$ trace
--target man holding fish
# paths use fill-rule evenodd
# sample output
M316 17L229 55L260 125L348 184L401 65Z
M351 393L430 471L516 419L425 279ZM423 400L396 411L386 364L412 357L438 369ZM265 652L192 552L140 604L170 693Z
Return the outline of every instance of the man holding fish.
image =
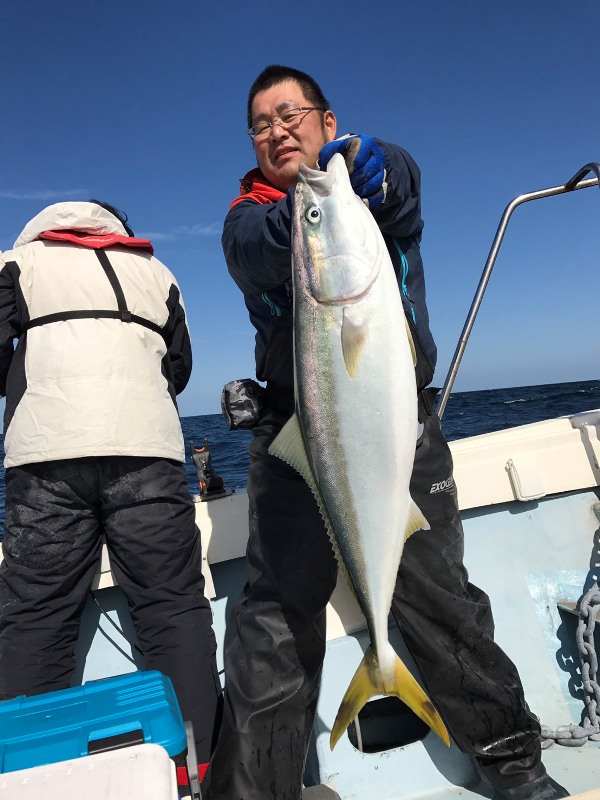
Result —
M248 581L230 619L225 642L226 699L223 725L205 786L210 800L273 798L299 800L325 650L325 609L335 586L339 561L366 617L371 643L343 700L332 733L332 747L371 695L398 695L448 743L448 731L462 750L473 755L498 796L507 800L553 800L569 793L547 775L541 761L538 720L528 711L517 669L493 640L493 621L488 597L469 582L463 563L463 537L449 451L427 389L435 368L436 348L429 328L421 253L420 172L407 151L360 133L337 138L336 119L318 84L307 74L288 67L269 66L255 80L248 97L248 124L258 166L246 175L224 224L223 245L229 271L243 293L256 332L257 378L266 383L264 403L250 444ZM427 689L423 692L386 640L390 606Z

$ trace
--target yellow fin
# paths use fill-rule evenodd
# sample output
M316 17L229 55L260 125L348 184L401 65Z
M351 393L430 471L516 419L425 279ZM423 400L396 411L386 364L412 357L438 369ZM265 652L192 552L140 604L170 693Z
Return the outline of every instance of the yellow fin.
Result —
M449 734L439 714L425 693L399 657L395 656L393 684L385 685L374 650L373 645L370 645L358 668L342 701L330 735L330 748L333 749L349 725L369 699L375 695L393 695L398 697L443 740L446 745L450 745Z
M357 316L355 311L346 305L343 310L343 315L341 333L342 350L344 361L348 375L352 378L355 377L368 336L368 327L361 315Z
M411 331L409 326L408 321L405 316L405 324L407 336L412 356L413 362L413 366L416 367L417 361L416 351Z
M416 505L412 499L409 509L409 513L405 535L405 541L415 532L418 530L430 530L430 526L428 522L417 505Z
M421 719L436 733L449 748L450 741L447 729L439 714L430 700L400 658L396 656L395 669L395 694Z
M372 647L370 646L353 677L340 705L330 736L330 748L333 749L345 731L369 699L378 692L371 680L367 660Z
M356 593L340 551L329 515L312 469L297 415L295 413L286 423L268 448L269 454L278 457L291 466L302 476L310 488L315 498L336 558L339 568L354 596L356 597Z
M297 470L308 484L313 492L317 495L317 486L307 452L297 415L293 414L283 427L268 449L269 454L278 457Z

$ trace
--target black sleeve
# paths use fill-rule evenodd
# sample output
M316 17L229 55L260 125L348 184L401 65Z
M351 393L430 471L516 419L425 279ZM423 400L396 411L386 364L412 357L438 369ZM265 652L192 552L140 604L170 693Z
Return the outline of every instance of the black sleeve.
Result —
M181 302L180 289L173 284L170 289L167 305L169 312L169 318L167 324L166 339L168 346L168 356L173 369L173 381L176 394L180 394L186 386L190 378L192 367L192 355L191 342L187 325L185 311Z
M223 249L228 269L233 279L245 295L269 290L284 283L291 277L291 235L294 189L290 189L284 198L272 204L259 204L252 200L247 200L237 203L229 212L225 220L222 238Z
M19 272L17 264L13 262L4 262L0 253L0 393L1 398L6 395L6 385L8 373L14 353L13 340L20 335L20 327L16 298L15 275L17 280Z
M382 232L394 238L403 238L420 237L423 226L421 215L420 169L408 153L397 145L387 143L380 140L376 140L384 152L386 173L387 189L385 201L376 211L374 216Z

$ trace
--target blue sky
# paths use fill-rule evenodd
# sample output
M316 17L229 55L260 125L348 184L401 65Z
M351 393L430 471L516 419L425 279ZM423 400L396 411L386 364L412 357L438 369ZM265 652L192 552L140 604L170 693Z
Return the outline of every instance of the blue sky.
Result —
M245 121L246 92L258 72L269 63L286 63L311 73L319 81L338 118L338 132L365 132L405 146L422 169L424 230L423 246L431 321L439 352L436 386L443 382L503 209L515 195L565 183L583 164L600 159L600 1L592 0L422 0L263 2L204 3L199 0L21 0L0 5L0 146L0 250L9 249L27 220L48 204L67 199L101 198L126 210L136 234L152 237L157 255L176 275L185 298L194 349L194 374L179 403L182 416L219 412L221 387L230 379L254 375L253 336L240 292L227 274L219 236L230 201L238 194L239 178L255 164ZM515 211L455 385L455 391L597 378L599 336L595 303L600 261L600 190L595 188L528 204Z

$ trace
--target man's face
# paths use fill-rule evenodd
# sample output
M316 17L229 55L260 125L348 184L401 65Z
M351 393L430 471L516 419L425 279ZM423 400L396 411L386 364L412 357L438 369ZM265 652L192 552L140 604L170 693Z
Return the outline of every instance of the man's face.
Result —
M254 147L259 167L266 178L276 187L285 191L295 185L300 163L315 169L319 152L323 145L336 137L336 118L332 111L321 112L314 110L298 116L289 126L285 127L277 123L265 133L254 140ZM257 93L252 102L252 126L263 121L270 122L280 114L293 108L314 106L304 95L298 83L292 79L276 85L264 91Z

